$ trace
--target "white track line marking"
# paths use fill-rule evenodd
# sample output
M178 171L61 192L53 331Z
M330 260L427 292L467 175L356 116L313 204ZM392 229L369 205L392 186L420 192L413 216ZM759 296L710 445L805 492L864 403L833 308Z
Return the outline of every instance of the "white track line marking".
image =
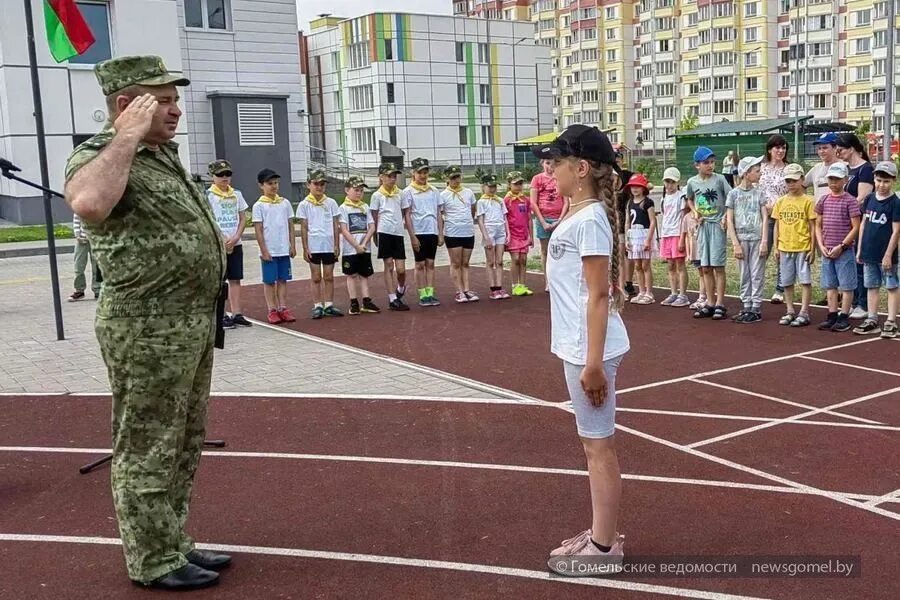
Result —
M309 393L245 392L214 392L210 393L210 399L223 398L236 398L240 397L274 399L346 400L371 401L435 402L511 405L534 404L539 406L539 403L503 398L454 397L382 394ZM112 397L110 392L99 393L81 392L74 393L48 394L49 396L58 395L81 397ZM6 394L0 393L0 397Z
M279 459L403 465L443 468L453 468L515 472L584 477L588 475L585 470L488 463L478 463L404 458L296 453L210 450L202 452L203 456L223 458L256 459ZM791 487L723 481L634 474L622 474L623 479L657 483L690 485L782 493L808 495L806 491ZM112 450L91 448L51 447L6 446L0 448L0 452L21 453L77 454L109 454ZM833 491L829 492L852 500L870 501L882 498L872 495Z
M882 374L895 377L900 377L900 373L862 366L849 363L824 359L819 357L803 356L803 359L816 361L833 365L840 366Z
M693 379L689 381L695 383L715 387L738 393L763 399L807 410L814 410L818 408L814 406L790 401L759 393L749 391L739 388L711 381L700 379ZM883 425L883 423L839 412L825 411L827 414L872 425Z
M712 376L744 369L783 361L795 358L805 357L810 355L874 342L880 340L876 338L870 338L853 342L806 351L762 360L719 369L660 381L632 387L621 390L617 390L617 394L622 394L686 381L699 378Z
M743 416L718 414L689 412L634 408L625 408L617 406L616 413L630 413L663 415L696 418L763 422L780 422L784 418ZM879 425L860 423L851 423L804 420L793 424L813 425L813 426L854 428L891 431L900 431L900 426ZM832 413L827 413L840 415L843 413Z
M717 592L633 582L625 580L593 577L587 578L569 578L552 575L547 571L540 571L491 565L379 555L313 550L294 548L251 546L247 545L198 543L197 548L218 552L340 561L432 569L522 578L564 584L615 589L704 600L764 600L755 597L726 594ZM113 546L122 545L118 538L16 534L0 533L0 541L108 545Z
M900 489L898 489L873 499L865 503L866 505L871 506L876 506L882 503L891 502L900 502Z
M832 409L853 405L900 391L900 386L894 388L871 394L858 398L849 400L831 405L827 407L817 409L775 421L758 425L689 444L685 447L691 449L734 438L765 429L785 424L790 424L806 417L824 413Z

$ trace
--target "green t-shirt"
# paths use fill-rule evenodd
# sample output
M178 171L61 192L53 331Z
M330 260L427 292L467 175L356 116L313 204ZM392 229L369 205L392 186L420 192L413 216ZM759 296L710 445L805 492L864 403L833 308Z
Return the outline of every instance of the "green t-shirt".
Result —
M732 188L721 174L715 173L705 180L698 175L690 178L685 189L685 193L688 200L693 201L697 211L706 223L721 223L725 213L727 197Z

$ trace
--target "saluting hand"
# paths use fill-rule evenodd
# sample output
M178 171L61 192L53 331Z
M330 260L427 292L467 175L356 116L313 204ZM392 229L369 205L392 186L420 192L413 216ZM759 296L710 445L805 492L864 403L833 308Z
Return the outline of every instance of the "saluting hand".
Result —
M117 135L123 135L141 141L146 135L151 127L152 121L158 106L158 102L155 96L151 94L145 94L136 98L119 114L114 123Z

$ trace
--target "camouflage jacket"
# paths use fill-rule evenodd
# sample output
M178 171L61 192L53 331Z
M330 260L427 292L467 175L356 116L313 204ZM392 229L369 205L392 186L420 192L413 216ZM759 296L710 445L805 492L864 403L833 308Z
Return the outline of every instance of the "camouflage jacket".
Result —
M83 222L92 242L92 249L103 276L103 290L97 312L99 316L133 316L203 312L214 311L224 275L225 257L223 242L207 200L181 164L175 142L170 142L153 151L142 144L138 146L123 196L103 223ZM77 147L68 159L65 176L67 182L82 167L96 157L114 136L114 129L108 125L104 130Z

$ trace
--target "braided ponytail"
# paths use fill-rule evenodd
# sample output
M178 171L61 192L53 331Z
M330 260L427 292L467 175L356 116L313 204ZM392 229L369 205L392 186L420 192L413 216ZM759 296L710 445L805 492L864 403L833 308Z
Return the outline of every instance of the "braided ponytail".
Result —
M594 190L598 199L602 201L605 209L612 233L612 246L609 264L610 294L610 312L616 313L622 310L625 304L625 295L619 284L620 252L619 236L618 213L615 206L614 193L618 176L611 166L606 164L599 164L593 161L588 161L592 168L590 175L593 181Z

